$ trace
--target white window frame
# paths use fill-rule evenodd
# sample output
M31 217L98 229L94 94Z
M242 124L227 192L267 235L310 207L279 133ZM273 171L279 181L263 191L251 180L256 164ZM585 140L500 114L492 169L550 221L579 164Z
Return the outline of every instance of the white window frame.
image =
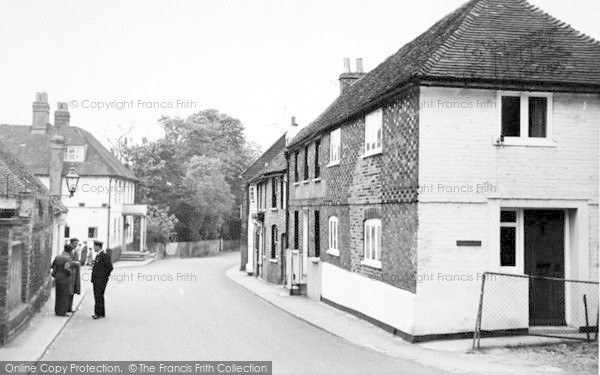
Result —
M556 143L553 137L553 93L549 92L534 92L512 91L497 91L497 134L492 143L498 144L502 134L502 96L516 96L520 97L520 137L505 136L502 145L515 146L528 146L555 147ZM547 99L546 137L542 138L536 137L529 137L529 97L543 97Z
M85 157L85 147L83 146L78 146L70 145L66 147L64 154L64 161L73 162L83 162Z
M325 252L328 254L339 257L340 253L339 252L339 219L335 216L330 216L328 222L328 237L329 249Z
M336 129L331 131L329 137L329 162L328 166L340 165L341 153L341 128Z
M383 134L383 109L379 108L367 114L364 120L365 125L364 140L364 152L363 157L366 157L383 153L382 152ZM375 146L371 147L372 143Z
M364 221L363 228L363 259L361 264L380 269L382 268L381 257L382 243L381 245L382 235L382 228L381 219L373 218Z
M511 208L501 207L499 212L498 221L498 252L496 257L499 270L503 273L520 274L524 274L524 210L520 208ZM515 249L515 266L501 266L501 238L499 234L501 227L512 227L516 228ZM511 211L516 212L516 222L512 223L508 222L501 222L501 211Z

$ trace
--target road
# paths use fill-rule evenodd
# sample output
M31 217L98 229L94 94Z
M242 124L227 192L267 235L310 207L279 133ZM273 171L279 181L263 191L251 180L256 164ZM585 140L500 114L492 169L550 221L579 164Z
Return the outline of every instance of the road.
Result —
M239 253L230 253L208 258L159 260L145 266L115 269L106 291L107 319L92 320L93 298L88 270L82 275L87 293L78 311L48 349L41 360L273 360L273 374L443 374L438 370L424 367L414 362L394 357L355 345L299 320L269 304L227 278L223 273L239 261Z

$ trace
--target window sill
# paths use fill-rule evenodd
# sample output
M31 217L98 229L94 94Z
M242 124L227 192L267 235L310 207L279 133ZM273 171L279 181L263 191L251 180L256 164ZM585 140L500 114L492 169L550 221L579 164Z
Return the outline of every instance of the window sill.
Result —
M556 141L546 138L541 138L509 137L505 137L503 142L499 142L499 137L492 140L493 145L498 146L515 146L538 147L557 147Z
M328 167L338 166L340 163L339 159L338 161L332 162L330 162L330 163L325 166Z
M304 180L303 179L302 184L308 184L310 182L307 178L306 180Z
M377 155L381 155L382 153L382 149L379 149L375 150L371 150L368 152L362 155L361 158L366 158Z
M382 265L381 261L370 259L363 259L361 262L361 264L366 266L378 269L382 269Z
M294 182L293 185L295 186L299 186L300 184L300 182Z
M276 211L279 209L277 207L274 207L270 208L270 211Z
M337 249L328 249L326 252L327 254L338 257L340 256L339 250Z
M312 181L316 183L320 182L322 179L321 177L317 177L319 178L314 178Z
M268 261L271 263L276 263L274 264L278 263L278 259L274 258L272 258Z
M318 264L320 262L320 258L318 257L309 257L308 259L314 264Z

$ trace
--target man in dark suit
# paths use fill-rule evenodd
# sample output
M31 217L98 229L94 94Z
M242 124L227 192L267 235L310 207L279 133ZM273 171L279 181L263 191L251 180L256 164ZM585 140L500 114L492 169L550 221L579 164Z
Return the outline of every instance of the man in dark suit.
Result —
M100 241L94 241L94 248L97 253L96 257L93 263L91 278L93 285L95 304L93 319L97 319L105 317L104 294L109 277L113 269L113 267L110 256L102 247L103 243Z

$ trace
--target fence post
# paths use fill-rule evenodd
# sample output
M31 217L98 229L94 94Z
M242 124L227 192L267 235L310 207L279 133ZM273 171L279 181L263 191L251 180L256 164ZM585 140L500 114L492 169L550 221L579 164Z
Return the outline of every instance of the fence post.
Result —
M473 340L472 349L480 348L481 321L482 315L482 308L484 293L486 275L485 271L482 276L482 283L481 287L480 296L476 321Z

